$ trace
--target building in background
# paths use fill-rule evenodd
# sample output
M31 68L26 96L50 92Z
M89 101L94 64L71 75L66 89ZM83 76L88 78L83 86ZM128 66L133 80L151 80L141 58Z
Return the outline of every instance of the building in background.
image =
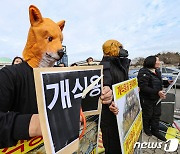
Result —
M4 66L11 65L12 61L12 59L5 57L0 57L0 69L4 67Z

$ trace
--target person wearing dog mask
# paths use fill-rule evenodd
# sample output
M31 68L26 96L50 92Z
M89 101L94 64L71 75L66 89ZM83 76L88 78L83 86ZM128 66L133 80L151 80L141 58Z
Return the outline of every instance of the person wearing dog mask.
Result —
M113 84L119 83L123 81L128 80L128 72L130 61L131 60L127 58L128 56L128 51L124 49L122 44L116 40L108 40L103 44L102 48L104 54L101 62L99 63L103 65L104 78L103 82L104 86L108 86L111 90ZM108 154L119 154L121 153L121 149L119 136L117 124L116 115L117 115L119 110L118 109L115 105L114 101L113 101L108 104L104 104L102 105L101 126L102 134L103 144L105 148L105 153Z
M43 18L38 8L32 5L29 8L29 15L31 24L26 45L23 52L23 56L24 62L20 63L22 64L8 66L0 70L0 149L5 148L16 145L18 140L27 140L33 137L42 135L39 117L36 96L34 80L33 69L40 67L53 67L55 62L61 59L63 55L62 44L63 38L62 31L66 22L62 19L60 22L56 23L48 18ZM104 87L102 91L101 99L104 104L108 103L112 101L112 90L108 87ZM50 30L49 34L47 30Z

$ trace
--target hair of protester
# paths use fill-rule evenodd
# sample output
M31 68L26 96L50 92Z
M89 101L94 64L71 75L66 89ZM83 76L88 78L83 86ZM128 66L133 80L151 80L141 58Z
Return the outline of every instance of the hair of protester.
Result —
M63 62L60 62L59 65L60 67L60 64L63 64L65 68L66 66L67 65Z
M143 67L151 69L151 68L155 68L156 58L158 56L149 56L144 60Z
M13 65L16 59L21 59L23 63L23 60L24 62L23 58L22 58L18 56L14 57L14 58L12 62L12 66Z
M73 63L73 64L70 65L72 66L78 66L78 64L77 63Z
M91 57L87 58L86 60L88 63L89 59L93 59L92 60L94 59Z

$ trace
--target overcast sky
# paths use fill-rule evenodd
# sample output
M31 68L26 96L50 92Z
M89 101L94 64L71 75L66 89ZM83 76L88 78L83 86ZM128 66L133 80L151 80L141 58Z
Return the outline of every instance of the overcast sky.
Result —
M21 56L25 45L29 27L30 26L29 19L29 13L28 11L29 5L34 4L39 8L43 17L47 17L57 22L63 19L66 20L66 24L64 30L63 29L64 39L63 43L67 48L69 63L84 60L90 56L94 57L96 59L102 59L102 44L109 39L115 39L122 43L129 52L129 57L132 59L138 57L144 57L155 54L162 51L167 51L180 52L180 0L1 0L0 19L0 57L7 57L12 58L16 56Z

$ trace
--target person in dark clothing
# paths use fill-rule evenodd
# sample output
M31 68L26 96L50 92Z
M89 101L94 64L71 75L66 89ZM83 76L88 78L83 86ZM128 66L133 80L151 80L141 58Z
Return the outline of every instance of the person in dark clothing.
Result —
M36 6L31 5L29 8L29 17L31 26L29 31L27 40L26 45L23 51L23 58L25 62L17 65L12 65L4 68L0 70L0 148L6 148L12 146L16 144L18 140L30 139L31 137L40 136L42 135L39 118L35 90L33 71L33 68L44 67L52 67L56 61L61 59L63 55L62 44L63 38L62 31L66 22L63 20L57 23L56 23L49 19L45 21L41 14L39 10ZM51 31L51 35L52 36L48 37L43 33L48 30ZM55 45L51 42L56 42ZM47 28L45 30L43 26ZM40 37L42 39L36 39ZM54 39L56 35L55 41Z
M103 65L103 69L104 77L103 81L104 86L109 86L112 90L112 85L123 81L128 80L128 72L130 61L127 57L127 55L122 55L122 57L120 57L120 53L124 51L122 44L115 40L107 40L103 45L103 49L104 55L100 64ZM111 103L102 105L101 124L101 128L102 134L103 144L105 148L105 153L108 154L119 154L121 153L121 149L119 136L117 122L116 115L118 112L118 108L116 107L114 102L112 101Z
M36 114L38 113L37 106L35 89L33 72L33 68L32 68L25 62L23 62L18 65L14 65L5 67L1 69L0 74L0 148L4 147L8 147L16 144L18 140L23 139L29 139L29 125L32 114Z
M93 61L95 60L91 57L90 57L86 59L87 65L91 66L94 65L98 65Z
M23 56L24 62L17 65L13 65L5 67L0 70L0 149L5 148L16 145L17 141L20 140L30 139L31 137L40 136L42 135L39 118L36 96L33 69L40 67L53 67L55 62L63 57L64 53L62 49L62 44L63 38L62 31L66 22L63 20L57 23L47 18L43 18L38 8L32 5L29 8L30 21L31 25L28 36L27 42L23 52ZM107 87L103 87L101 98L103 103L108 103L112 101L112 90ZM44 32L41 26L46 27ZM43 47L42 42L46 44ZM38 34L44 34L42 36ZM51 30L50 32L46 30Z
M162 136L159 132L159 123L161 112L161 104L160 102L157 106L156 104L159 99L159 98L164 99L166 97L163 90L162 89L162 82L161 73L158 68L160 67L160 62L158 57L154 56L148 56L144 61L143 68L140 69L137 77L138 79L138 85L140 89L139 96L140 94L140 100L142 108L143 124L143 128L146 135L151 136L152 134L158 138L164 141L166 141L165 137Z

